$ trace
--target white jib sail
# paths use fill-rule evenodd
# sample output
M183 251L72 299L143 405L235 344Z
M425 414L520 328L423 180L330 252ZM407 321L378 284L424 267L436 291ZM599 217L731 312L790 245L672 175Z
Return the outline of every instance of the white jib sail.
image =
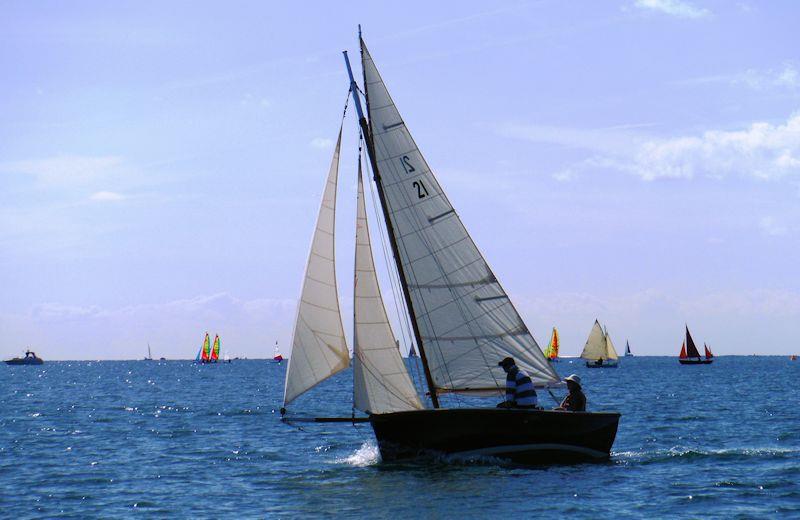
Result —
M594 361L601 359L607 359L606 337L598 321L596 320L591 330L587 341L581 354L581 358Z
M354 406L363 412L376 414L419 409L423 407L400 353L385 310L373 260L365 204L362 177L359 163L354 291L354 354L353 359L354 381Z
M413 307L414 316L421 334L422 344L435 386L442 391L460 391L503 392L506 376L497 363L509 355L540 385L557 383L558 377L465 228L411 136L384 84L362 40L362 53L368 109L376 157L387 206Z
M618 355L611 340L610 336L609 336L606 331L605 335L606 347L606 358L610 360L618 360Z
M284 396L284 406L317 384L349 366L349 355L341 319L335 271L335 214L339 159L342 133L341 127L324 191L309 255L294 328L291 352L287 371Z

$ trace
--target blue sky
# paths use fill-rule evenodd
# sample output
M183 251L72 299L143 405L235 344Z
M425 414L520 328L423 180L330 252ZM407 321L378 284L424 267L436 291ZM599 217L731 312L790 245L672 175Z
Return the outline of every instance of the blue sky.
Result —
M541 344L557 324L565 354L578 354L596 317L606 324L618 347L628 338L640 354L677 354L684 324L721 354L790 353L800 335L800 44L796 28L800 7L796 2L619 0L604 2L415 2L361 5L240 2L226 5L197 2L5 2L0 20L0 194L0 356L11 356L31 346L47 359L139 358L150 341L156 356L192 358L206 330L219 333L230 355L266 357L277 339L286 350L313 224L348 86L340 52L347 48L357 57L356 24L363 23L365 39L411 131L469 229ZM341 294L346 330L350 329L356 142L355 120L345 122L338 221Z

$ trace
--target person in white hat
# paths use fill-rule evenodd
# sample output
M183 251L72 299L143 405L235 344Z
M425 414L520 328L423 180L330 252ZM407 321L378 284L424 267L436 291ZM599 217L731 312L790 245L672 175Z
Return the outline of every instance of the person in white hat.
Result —
M567 384L569 394L564 399L558 409L560 410L573 411L578 411L582 412L586 410L586 398L582 391L580 378L577 374L573 374L564 379Z

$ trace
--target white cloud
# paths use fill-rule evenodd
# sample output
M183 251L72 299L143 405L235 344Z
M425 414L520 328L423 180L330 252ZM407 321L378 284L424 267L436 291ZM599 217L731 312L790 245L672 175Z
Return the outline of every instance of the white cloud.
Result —
M120 201L126 199L127 197L121 194L116 192L106 191L100 191L92 194L89 198L94 201L113 202Z
M61 186L79 184L86 184L101 178L116 174L122 164L122 159L114 156L84 156L69 155L49 158L17 161L0 163L0 173L30 175L42 186Z
M788 234L788 228L780 222L775 217L769 216L763 216L759 222L759 227L764 234L768 236L783 236Z
M743 72L731 74L723 74L699 77L676 82L679 85L720 84L726 84L734 86L742 86L754 90L761 91L771 89L788 89L792 90L800 88L800 68L794 63L788 62L783 64L781 68L757 69L749 69Z
M310 143L311 146L318 149L328 149L333 145L333 141L331 139L318 137L313 139Z
M635 0L634 5L638 8L652 11L656 11L665 14L678 17L695 19L705 17L710 15L711 11L705 8L698 7L688 2L681 0Z
M708 130L701 134L662 138L608 129L575 130L533 126L505 126L500 131L501 135L537 142L550 143L586 149L596 154L571 167L575 170L608 168L631 173L645 180L664 178L691 178L700 175L716 178L737 175L766 180L773 180L800 174L800 112L789 117L785 123L755 122L742 130Z

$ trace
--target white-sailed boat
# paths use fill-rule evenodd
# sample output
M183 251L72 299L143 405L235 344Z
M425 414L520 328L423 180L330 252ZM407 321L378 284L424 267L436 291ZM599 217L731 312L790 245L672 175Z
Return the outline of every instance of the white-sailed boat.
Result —
M618 368L618 355L614 347L608 332L601 327L598 320L596 320L591 330L588 338L580 357L586 360L586 366L589 368Z
M493 407L447 408L447 395L460 394L500 398L504 395L506 375L497 363L510 355L540 389L562 386L559 376L545 357L499 281L473 241L418 148L390 96L363 40L359 37L367 112L363 112L358 88L345 51L350 87L390 246L393 261L428 390L421 399L402 358L386 314L372 256L359 157L355 275L354 284L353 405L366 417L299 418L286 410L301 394L349 366L349 355L341 319L336 277L335 234L336 197L342 132L340 128L319 211L298 306L281 413L285 421L308 420L319 422L371 422L383 461L415 457L426 454L489 455L527 463L608 458L617 430L619 414L612 412L569 412L535 409L504 409Z

